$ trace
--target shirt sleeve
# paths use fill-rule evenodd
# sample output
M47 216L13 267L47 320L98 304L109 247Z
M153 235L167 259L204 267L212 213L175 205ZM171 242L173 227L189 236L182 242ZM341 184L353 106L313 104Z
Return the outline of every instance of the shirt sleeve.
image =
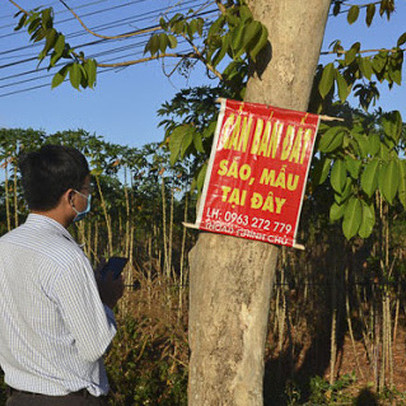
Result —
M77 253L74 258L66 268L61 270L55 281L52 292L52 295L57 302L63 319L69 332L73 335L79 356L85 360L90 362L94 362L101 358L107 349L113 338L116 333L116 324L113 312L101 302L93 270L87 258L81 253Z

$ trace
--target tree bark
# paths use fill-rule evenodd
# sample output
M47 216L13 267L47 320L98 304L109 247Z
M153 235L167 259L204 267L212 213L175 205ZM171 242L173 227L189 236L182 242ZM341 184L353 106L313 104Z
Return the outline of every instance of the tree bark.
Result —
M246 406L259 406L263 404L264 351L267 333L269 306L275 271L278 249L270 244L203 232L190 253L190 288L189 343L191 351L189 374L188 400L190 406L215 406L219 405ZM277 1L251 0L250 6L255 18L267 26L271 44L261 57L261 61L254 69L248 84L245 100L298 110L306 110L309 99L315 71L319 57L330 0L281 0Z

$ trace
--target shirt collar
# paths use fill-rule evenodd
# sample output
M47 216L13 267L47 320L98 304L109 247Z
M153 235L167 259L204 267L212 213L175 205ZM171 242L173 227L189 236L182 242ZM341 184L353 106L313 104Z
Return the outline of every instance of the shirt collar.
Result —
M77 243L73 238L67 229L61 224L55 220L47 216L39 214L30 213L27 218L25 224L29 226L39 227L43 228L47 228L48 230L61 233L64 237L73 242L77 245Z

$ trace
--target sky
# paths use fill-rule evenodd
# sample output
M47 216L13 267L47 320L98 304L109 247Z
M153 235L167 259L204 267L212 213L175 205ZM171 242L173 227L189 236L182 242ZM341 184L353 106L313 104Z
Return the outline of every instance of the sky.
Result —
M34 128L50 134L59 131L81 128L91 133L102 136L109 142L138 147L150 142L162 141L163 132L157 125L160 120L156 112L164 101L168 101L183 88L212 83L206 76L203 68L197 66L187 78L175 74L168 78L164 75L163 63L155 61L122 69L111 70L99 75L95 89L77 92L67 82L55 89L50 88L51 77L40 78L50 73L45 71L29 74L25 73L36 69L36 60L21 62L39 53L39 48L29 47L28 36L25 32L13 32L16 21L12 16L16 10L12 4L5 0L0 4L0 128ZM205 2L201 0L87 0L71 0L67 3L82 16L85 23L101 33L111 35L155 25L159 19L159 14L165 11L171 13L175 11L174 4L187 9ZM332 41L340 38L345 49L349 48L355 41L361 41L361 49L375 49L392 47L402 33L406 31L406 0L396 0L397 11L389 22L377 14L371 27L367 28L365 22L365 9L361 10L359 20L351 26L347 23L345 14L329 19L322 50L326 51ZM102 54L98 60L121 59L133 52L141 58L145 38L137 37L130 41L117 41L109 45L102 44L82 49L89 55L93 52ZM55 6L57 29L72 35L68 41L74 46L96 40L90 35L84 35L78 23L69 19L69 14L54 0L44 0L39 4ZM389 92L385 84L381 89L381 97L377 104L385 110L399 109L406 121L406 88L396 86ZM165 72L174 69L174 60L165 63ZM19 5L29 8L33 1L20 0ZM333 56L321 56L321 63L328 63ZM35 90L18 92L37 85L47 85ZM37 78L19 85L15 82ZM365 4L358 0L350 4ZM406 73L403 67L403 78Z

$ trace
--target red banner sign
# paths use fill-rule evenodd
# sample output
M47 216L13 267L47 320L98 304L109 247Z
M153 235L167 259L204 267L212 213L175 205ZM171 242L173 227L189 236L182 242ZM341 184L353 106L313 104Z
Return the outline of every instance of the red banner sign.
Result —
M197 226L202 230L267 242L275 244L293 246L295 242L304 191L320 116L307 113L282 109L260 104L223 100L219 117L197 218Z

